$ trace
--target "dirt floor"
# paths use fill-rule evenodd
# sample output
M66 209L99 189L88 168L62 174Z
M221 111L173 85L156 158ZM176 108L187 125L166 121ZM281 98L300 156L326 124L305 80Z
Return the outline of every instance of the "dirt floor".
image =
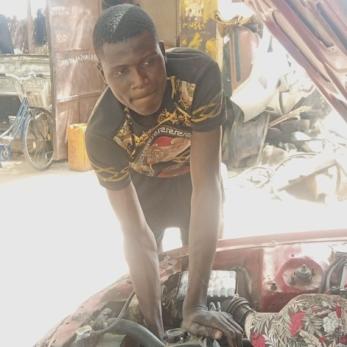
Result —
M70 171L66 162L54 163L48 171L38 172L19 160L6 163L0 169L0 204L1 236L0 245L1 287L0 306L2 310L2 316L6 324L2 329L2 345L8 347L29 347L66 315L70 313L83 301L94 293L111 283L127 270L123 255L121 236L118 223L107 201L104 190L99 186L93 171L80 172ZM230 179L225 172L225 238L251 235L337 228L347 228L347 220L345 216L347 209L346 202L329 201L325 203L315 203L289 198L282 201L274 198L267 189L259 189L241 177ZM176 248L180 244L177 230L172 229L167 232L164 241L164 249Z

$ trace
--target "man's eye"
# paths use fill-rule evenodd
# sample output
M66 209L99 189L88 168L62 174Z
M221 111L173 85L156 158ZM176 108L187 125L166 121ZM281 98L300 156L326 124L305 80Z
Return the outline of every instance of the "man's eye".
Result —
M114 71L112 75L117 78L119 78L123 77L128 73L129 69L127 68L124 68Z
M152 66L154 64L155 60L154 58L150 58L148 59L142 63L142 66L145 68Z

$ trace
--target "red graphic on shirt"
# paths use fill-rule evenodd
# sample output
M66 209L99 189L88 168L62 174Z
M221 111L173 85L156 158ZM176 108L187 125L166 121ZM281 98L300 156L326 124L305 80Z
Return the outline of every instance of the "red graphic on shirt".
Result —
M144 154L147 160L147 164L152 165L162 162L175 161L179 156L182 153L190 146L190 139L185 138L181 137L159 136L161 137L156 138L150 146L145 150Z

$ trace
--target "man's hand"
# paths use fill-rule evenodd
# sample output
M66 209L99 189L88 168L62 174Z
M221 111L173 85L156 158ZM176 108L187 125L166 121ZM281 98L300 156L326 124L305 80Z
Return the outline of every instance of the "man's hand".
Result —
M209 337L215 339L220 339L223 335L226 337L229 347L242 347L242 339L243 333L242 329L233 319L231 315L225 312L221 312L209 311L205 308L199 307L184 313L184 319L183 317L182 327L194 335L197 336Z

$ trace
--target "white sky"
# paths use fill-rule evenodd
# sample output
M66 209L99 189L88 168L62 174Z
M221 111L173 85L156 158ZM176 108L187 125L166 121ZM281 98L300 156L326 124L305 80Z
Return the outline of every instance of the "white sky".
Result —
M12 0L8 1L4 0L0 0L0 14L2 14L9 17L16 16L18 19L26 17L28 0ZM31 0L31 3L32 13L36 13L36 9L45 7L46 0Z

